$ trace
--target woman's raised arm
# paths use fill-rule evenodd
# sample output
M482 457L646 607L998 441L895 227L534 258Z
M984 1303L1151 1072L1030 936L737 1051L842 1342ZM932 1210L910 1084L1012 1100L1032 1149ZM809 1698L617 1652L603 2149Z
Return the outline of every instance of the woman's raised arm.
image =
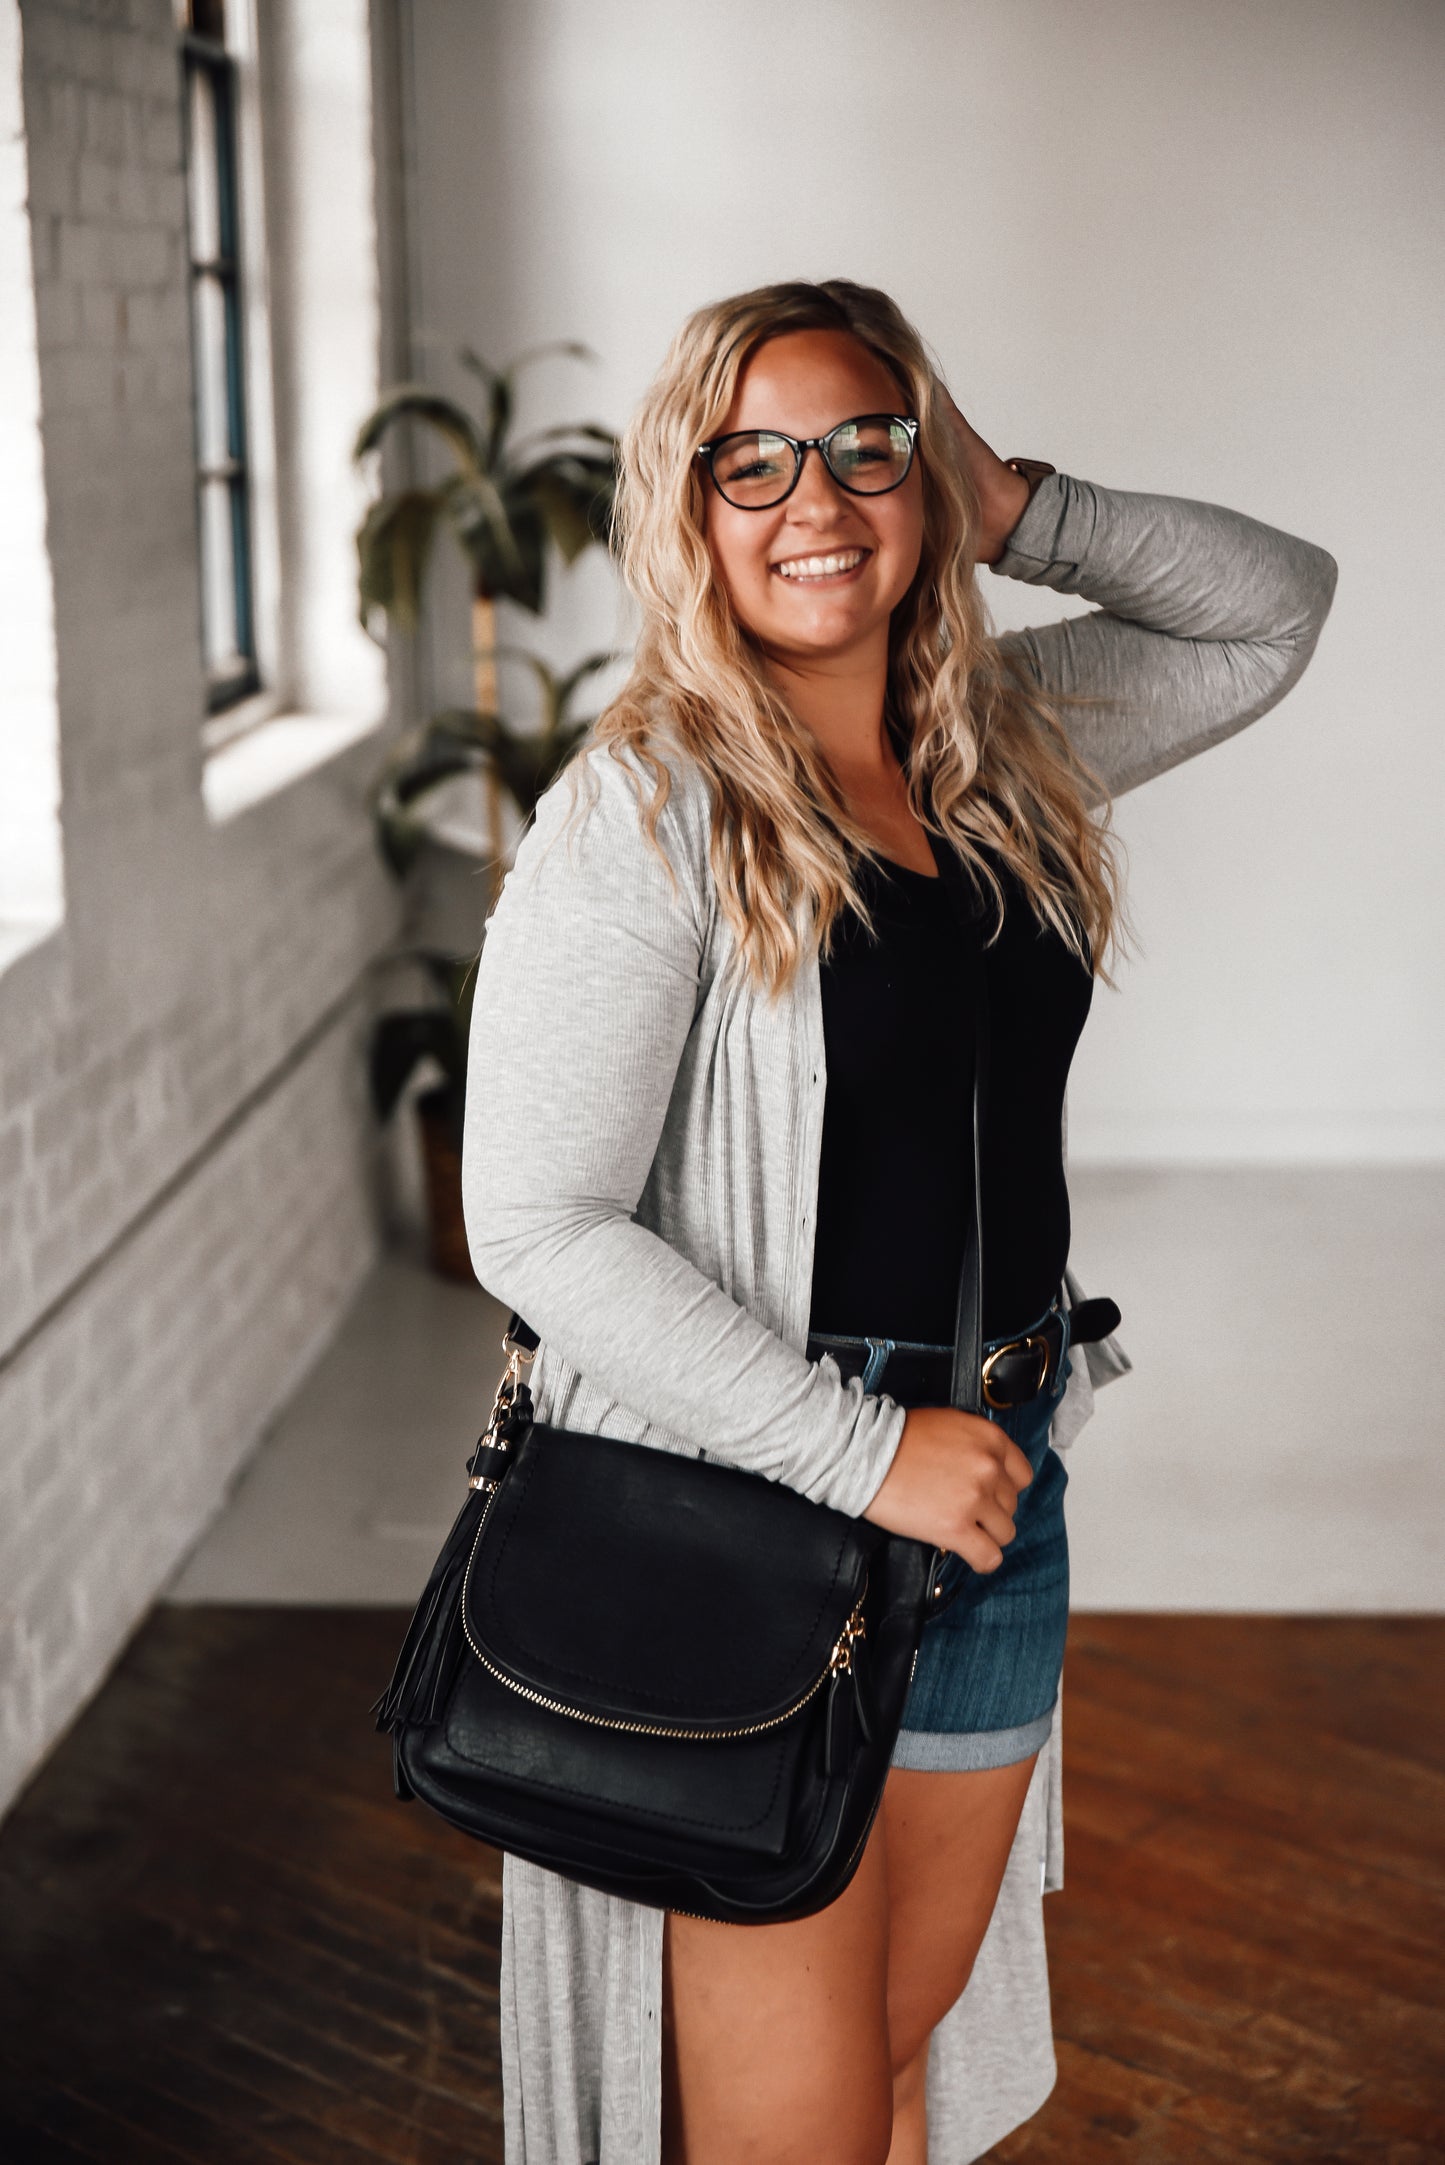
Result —
M1001 645L1016 651L1045 690L1099 695L1101 705L1065 709L1061 717L1077 751L1116 796L1239 731L1279 702L1302 674L1334 598L1338 566L1324 549L1224 507L1190 499L1112 490L1061 474L1043 478L991 569L997 574L1083 596L1100 605L1095 612L1001 636Z
M585 754L597 784L596 802L564 833L570 790L565 778L545 794L491 918L478 970L468 1074L462 1198L476 1275L501 1302L520 1311L546 1344L619 1403L690 1443L852 1514L860 1513L887 1473L903 1426L903 1409L844 1384L834 1364L812 1364L634 1215L658 1145L683 1050L697 1010L706 937L705 846L673 799L659 820L659 839L678 875L677 891L642 833L632 777L609 751Z

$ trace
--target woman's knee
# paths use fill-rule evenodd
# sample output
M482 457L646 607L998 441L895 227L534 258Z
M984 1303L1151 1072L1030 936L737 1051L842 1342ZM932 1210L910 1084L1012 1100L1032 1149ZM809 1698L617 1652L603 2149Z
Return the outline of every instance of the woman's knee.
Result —
M855 2093L845 2105L836 2095L801 2095L757 2118L746 2110L728 2117L726 2126L716 2122L688 2128L675 2112L664 2111L662 2165L737 2165L743 2158L751 2165L865 2165L886 2165L892 2147L894 2102L892 2092L880 2088L862 2097ZM747 2070L742 2069L739 2079L746 2086Z
M902 2114L915 2108L925 2095L930 2039L926 2038L908 2057L895 2058L892 2091L893 2110L895 2114Z
M862 2110L851 2113L847 2127L830 2125L836 2113L829 2113L807 2130L802 2147L788 2153L788 2165L816 2165L823 2159L837 2165L886 2165L892 2147L894 2108L892 2091L877 2091Z

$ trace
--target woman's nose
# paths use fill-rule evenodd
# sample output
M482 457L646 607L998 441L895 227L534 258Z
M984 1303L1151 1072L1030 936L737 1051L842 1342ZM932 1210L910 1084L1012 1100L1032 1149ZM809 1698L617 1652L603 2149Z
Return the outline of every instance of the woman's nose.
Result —
M819 448L813 445L804 452L802 468L797 482L788 500L789 515L811 519L823 514L833 515L841 504L846 507L846 497L828 468Z

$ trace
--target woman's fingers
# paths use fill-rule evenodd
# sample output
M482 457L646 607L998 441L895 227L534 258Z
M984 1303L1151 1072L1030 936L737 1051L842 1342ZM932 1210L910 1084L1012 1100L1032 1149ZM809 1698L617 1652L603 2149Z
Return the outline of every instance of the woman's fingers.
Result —
M998 1424L951 1407L910 1409L891 1468L864 1514L890 1531L938 1544L961 1555L977 1570L997 1569L1004 1547L1013 1537L1018 1495L1034 1477L1027 1457Z
M1009 1479L1004 1479L993 1493L980 1501L973 1524L959 1541L956 1552L977 1571L987 1573L997 1570L1002 1563L1004 1551L1018 1534L1015 1519L1018 1491ZM1027 1478L1032 1478L1032 1472L1024 1458Z
M1030 1485L1034 1477L1033 1469L1025 1453L1012 1439L1007 1439L1007 1448L1003 1456L1002 1466L1005 1477L1011 1484L1016 1493Z
M951 426L965 448L977 439L977 432L973 430L951 393L941 385L944 407Z
M985 1575L996 1571L1003 1562L1003 1550L979 1527L960 1538L955 1551L974 1571Z
M970 1438L994 1457L1004 1478L1016 1493L1027 1487L1033 1479L1033 1469L1026 1455L999 1424L990 1422L979 1416L963 1415L961 1419L968 1422Z
M989 1497L982 1500L975 1515L975 1524L1000 1548L1007 1546L1015 1537L1017 1531L1014 1516L1014 1505L1012 1496L1006 1504L1001 1498Z
M1001 555L1005 541L1026 508L1030 495L1029 482L1015 474L967 420L949 394L945 390L946 412L964 465L978 495L980 515L976 552L979 563L993 563Z

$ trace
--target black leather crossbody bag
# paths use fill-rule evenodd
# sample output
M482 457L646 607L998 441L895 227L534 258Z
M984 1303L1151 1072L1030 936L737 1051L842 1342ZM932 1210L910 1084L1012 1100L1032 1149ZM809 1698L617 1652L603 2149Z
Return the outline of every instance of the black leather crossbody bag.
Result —
M392 1738L397 1795L420 1798L460 1829L594 1889L726 1922L773 1922L805 1916L832 1902L852 1878L878 1807L944 1554L814 1502L774 1481L721 1463L537 1422L522 1371L539 1341L514 1314L505 1342L510 1361L469 1469L469 1492L414 1613L389 1686L372 1711ZM979 964L973 1110L974 1194L958 1293L952 1403L981 1412L981 1108L987 1036L984 972ZM951 884L963 876L956 856L934 849Z

